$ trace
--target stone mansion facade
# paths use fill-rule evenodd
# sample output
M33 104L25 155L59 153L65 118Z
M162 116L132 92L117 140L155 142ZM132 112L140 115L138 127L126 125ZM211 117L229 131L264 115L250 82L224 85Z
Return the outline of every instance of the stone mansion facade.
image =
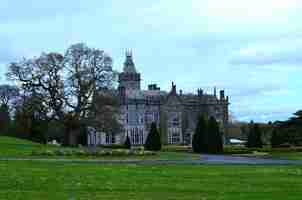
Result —
M155 84L148 85L148 90L141 90L141 75L136 69L131 52L126 52L126 59L124 63L123 72L119 73L119 85L117 90L115 91L121 102L119 120L123 127L123 132L114 135L92 131L88 133L88 145L109 144L123 144L127 135L130 137L132 145L140 145L144 143L148 135L151 123L154 122L157 124L160 131L163 143L170 144L191 144L192 136L194 132L198 117L201 113L207 116L214 116L219 122L222 129L226 128L228 121L228 115L229 97L224 95L224 90L219 90L219 98L217 96L215 87L213 95L204 93L202 89L197 89L197 94L185 94L181 90L177 91L176 85L173 83L169 92L163 91Z

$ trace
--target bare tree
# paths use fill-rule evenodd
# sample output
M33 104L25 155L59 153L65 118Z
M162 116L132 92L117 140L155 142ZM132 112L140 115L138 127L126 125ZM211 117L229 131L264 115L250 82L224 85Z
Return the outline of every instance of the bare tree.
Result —
M98 89L106 87L110 88L113 84L117 74L116 72L112 70L112 62L110 57L105 55L103 51L97 49L93 49L88 47L84 44L75 44L68 49L65 55L64 66L65 71L66 69L66 85L65 89L66 95L66 103L69 108L73 112L76 119L86 118L89 110L93 109L93 103L92 99Z
M59 54L55 53L51 53L47 54L43 53L40 57L32 59L25 59L20 62L16 63L11 63L7 74L8 78L17 82L20 83L23 93L33 93L37 96L43 97L43 99L40 99L44 105L48 106L49 110L48 116L52 119L56 118L63 119L64 93L64 83L62 78L63 68L62 64L63 56Z
M91 119L90 121L92 126L96 128L98 131L112 134L119 133L122 129L122 127L119 120L120 114L119 112L120 104L118 96L111 90L105 89L101 90L99 90L97 94L94 98L94 108L90 113Z
M79 133L79 127L87 126L89 119L88 117L90 113L96 112L93 99L100 88L111 88L115 82L117 73L112 68L112 59L100 50L87 47L85 44L76 44L69 47L64 55L56 53L43 54L37 58L29 59L23 59L22 61L10 64L8 73L7 74L8 78L15 81L21 86L23 94L26 94L32 97L39 97L39 102L47 109L46 116L48 121L54 120L58 120L63 122L66 128L68 139L74 142ZM75 135L71 140L70 135ZM105 112L109 115L110 112Z

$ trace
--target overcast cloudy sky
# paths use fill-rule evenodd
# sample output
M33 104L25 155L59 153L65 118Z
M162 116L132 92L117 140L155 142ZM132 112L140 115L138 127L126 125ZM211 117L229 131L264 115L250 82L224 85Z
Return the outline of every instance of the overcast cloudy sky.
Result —
M97 0L29 0L25 1L15 0L1 0L0 7L0 50L1 82L5 82L4 74L7 63L25 57L37 56L42 52L56 51L63 52L69 45L80 42L85 42L88 46L104 49L114 58L114 67L121 71L125 48L132 48L137 69L142 73L143 81L143 87L150 83L158 83L164 90L169 90L172 79L179 88L187 92L195 92L196 87L202 87L210 93L214 86L225 90L231 101L230 109L237 119L244 120L266 121L270 120L285 119L295 111L302 108L301 102L302 96L302 0L230 0L226 1L218 0L151 0L147 1L135 0L122 1L114 0L107 1Z

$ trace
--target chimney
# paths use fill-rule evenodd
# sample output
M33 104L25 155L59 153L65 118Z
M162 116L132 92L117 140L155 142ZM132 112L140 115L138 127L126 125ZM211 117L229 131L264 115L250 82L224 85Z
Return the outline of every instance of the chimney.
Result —
M183 92L182 90L179 90L179 95L181 96Z
M204 95L203 94L203 91L200 87L197 91L197 95L200 96Z
M176 95L176 84L175 86L174 82L172 82L172 88L171 93Z
M216 93L216 85L214 88L214 96L216 97L217 96Z
M224 100L225 98L224 90L220 90L220 100Z

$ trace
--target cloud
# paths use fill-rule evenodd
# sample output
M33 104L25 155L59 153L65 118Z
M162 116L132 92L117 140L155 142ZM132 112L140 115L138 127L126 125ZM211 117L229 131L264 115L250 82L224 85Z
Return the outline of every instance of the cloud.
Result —
M242 112L238 115L236 117L237 120L244 121L249 121L253 120L256 122L266 122L278 120L285 120L292 116L292 113L291 113L287 110L283 111L279 111L261 112Z
M15 0L2 0L0 6L0 63L7 63L16 58L20 55L26 57L38 56L41 52L57 51L62 53L71 43L84 42L91 46L103 49L112 55L115 69L121 70L124 59L124 48L130 48L134 49L134 56L138 71L142 73L143 87L150 83L158 83L162 89L169 90L172 79L177 83L177 87L189 92L194 92L198 86L212 93L214 86L226 90L226 95L230 95L231 103L231 110L236 111L235 116L257 118L257 115L269 117L271 113L276 114L275 118L281 117L275 109L290 103L291 107L284 108L284 112L290 113L300 106L302 82L296 68L289 66L301 64L300 52L302 52L302 41L299 35L302 29L301 18L301 0L256 0L252 1L232 0L227 1L215 0L194 0L186 1L162 0L141 1L137 0L125 1L116 0L106 1L93 0L87 1L83 0L69 1L54 0L50 1L32 0L25 1ZM288 94L289 86L293 93Z
M31 0L24 1L16 0L2 0L0 6L0 21L4 23L8 23L24 21L32 20L37 21L41 21L42 19L59 15L68 15L78 13L87 9L90 4L85 3L86 1L79 0L77 1L69 1L53 0L49 1Z
M302 65L302 54L301 56L302 48L302 38L287 38L285 39L276 40L270 41L264 41L253 43L241 48L236 52L235 52L233 57L230 62L233 65L265 65L282 64L286 64L286 66L291 65Z

